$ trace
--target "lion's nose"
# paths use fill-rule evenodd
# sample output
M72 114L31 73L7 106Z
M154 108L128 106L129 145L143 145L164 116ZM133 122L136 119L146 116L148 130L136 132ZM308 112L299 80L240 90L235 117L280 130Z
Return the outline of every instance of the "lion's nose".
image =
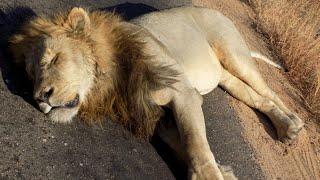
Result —
M39 101L48 103L50 97L53 93L54 89L52 88L47 88L45 89L39 93L39 97L38 95L37 99Z

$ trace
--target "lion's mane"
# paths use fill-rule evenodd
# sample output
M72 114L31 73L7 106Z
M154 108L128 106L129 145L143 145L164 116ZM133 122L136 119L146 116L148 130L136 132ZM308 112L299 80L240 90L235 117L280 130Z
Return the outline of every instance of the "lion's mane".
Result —
M97 73L94 86L88 96L86 101L82 106L80 112L80 116L88 122L93 121L101 122L107 115L113 120L120 123L138 137L148 138L152 135L157 124L163 112L161 107L154 103L151 97L150 92L169 87L177 81L175 77L179 74L168 65L155 64L149 60L153 57L145 53L144 48L145 44L141 41L139 35L130 29L120 25L113 29L110 34L114 37L113 48L114 46L114 57L112 60L112 72L105 74L101 74Z

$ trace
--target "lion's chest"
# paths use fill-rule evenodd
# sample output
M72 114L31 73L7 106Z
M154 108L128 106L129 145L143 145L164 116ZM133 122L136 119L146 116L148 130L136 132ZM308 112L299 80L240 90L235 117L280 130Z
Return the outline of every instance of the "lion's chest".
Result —
M191 85L195 88L202 94L210 93L218 84L220 80L222 71L220 63L216 55L210 46L206 38L198 27L187 17L172 17L168 18L164 17L151 17L150 18L138 20L138 24L143 26L157 39L157 43L164 47L171 58L180 66ZM164 58L159 58L160 60Z

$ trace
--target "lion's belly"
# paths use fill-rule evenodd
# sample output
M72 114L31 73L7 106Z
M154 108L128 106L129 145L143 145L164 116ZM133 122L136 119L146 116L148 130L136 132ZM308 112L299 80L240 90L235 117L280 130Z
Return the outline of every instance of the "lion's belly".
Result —
M220 63L216 55L210 46L204 35L194 21L188 15L182 14L173 15L170 13L154 13L146 15L141 18L135 19L132 23L145 27L161 45L169 52L171 57L181 66L190 84L202 94L210 93L218 84L220 80L222 71Z

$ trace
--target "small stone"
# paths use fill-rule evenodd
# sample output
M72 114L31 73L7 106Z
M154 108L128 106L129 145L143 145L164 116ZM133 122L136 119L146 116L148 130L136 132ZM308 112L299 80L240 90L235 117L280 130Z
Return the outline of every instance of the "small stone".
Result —
M42 140L45 144L47 141L47 139L42 139Z
M64 146L68 146L68 143L64 143Z
M134 147L133 152L137 153L138 152L137 149L136 150Z
M78 164L82 167L83 167L83 163Z

